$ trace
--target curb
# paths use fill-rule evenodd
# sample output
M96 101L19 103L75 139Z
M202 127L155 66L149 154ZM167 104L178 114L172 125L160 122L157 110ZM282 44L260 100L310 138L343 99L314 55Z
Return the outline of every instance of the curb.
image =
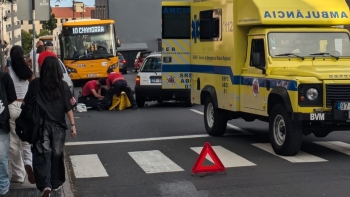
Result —
M64 156L65 160L64 158L65 168L65 174L66 180L63 185L62 188L61 193L61 197L74 197L74 195L72 191L71 182L71 178L68 172L68 164L67 159L67 155L65 152Z

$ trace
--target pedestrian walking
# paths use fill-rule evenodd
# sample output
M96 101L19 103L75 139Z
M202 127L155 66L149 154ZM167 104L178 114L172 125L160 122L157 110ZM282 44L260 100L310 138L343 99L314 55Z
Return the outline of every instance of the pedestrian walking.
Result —
M75 103L67 83L63 79L63 74L57 58L52 56L47 56L43 62L40 72L40 77L33 80L29 85L28 91L24 99L24 103L30 103L31 99L38 93L42 102L43 108L42 118L44 119L40 136L32 146L33 160L33 164L36 186L42 192L42 196L45 197L50 196L51 190L56 191L60 188L65 181L65 176L64 157L63 152L65 141L67 127L66 122L65 115L67 115L70 123L71 137L75 138L76 134L76 130L73 116L72 107Z
M34 79L34 75L32 71L27 64L24 59L24 49L20 46L16 45L11 48L10 55L10 61L8 61L8 65L9 73L13 81L15 88L17 99L16 101L9 105L10 118L10 153L9 157L11 166L12 173L11 182L18 183L23 183L27 173L28 175L28 179L30 183L35 184L35 180L32 167L32 160L31 145L27 142L22 142L16 133L16 125L15 121L19 116L21 112L21 106L28 89L29 82Z
M9 178L9 172L8 168L9 158L10 136L10 126L9 122L10 116L8 105L15 101L17 99L14 85L13 81L8 73L0 71L0 195L5 195L9 190L10 183Z

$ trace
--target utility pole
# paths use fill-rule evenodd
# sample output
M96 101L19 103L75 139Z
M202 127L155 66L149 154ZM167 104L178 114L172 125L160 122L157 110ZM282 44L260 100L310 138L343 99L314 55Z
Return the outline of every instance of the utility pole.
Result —
M75 15L74 17L75 11L75 2L76 1L72 0L72 4L73 12L73 20L75 19Z
M39 73L37 69L38 69L36 65L37 65L36 62L37 62L36 57L36 52L35 48L36 44L35 42L36 38L35 19L35 0L32 0L32 17L33 39L33 45L32 43L33 49L33 54L32 65L34 72L35 76L38 77L39 75Z

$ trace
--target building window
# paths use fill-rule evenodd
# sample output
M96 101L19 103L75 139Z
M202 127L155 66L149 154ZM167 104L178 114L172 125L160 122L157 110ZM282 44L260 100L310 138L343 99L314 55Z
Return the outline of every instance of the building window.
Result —
M21 25L23 25L23 20L21 20Z
M33 24L32 20L30 20L29 19L28 24Z

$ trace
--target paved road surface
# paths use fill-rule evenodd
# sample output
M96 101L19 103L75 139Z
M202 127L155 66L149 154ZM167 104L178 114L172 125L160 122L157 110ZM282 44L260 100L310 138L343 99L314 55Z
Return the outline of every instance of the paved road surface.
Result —
M327 138L317 138L312 135L305 137L301 152L296 157L280 157L274 154L269 143L267 132L268 124L259 121L247 122L240 120L229 121L226 136L217 138L210 137L206 134L203 120L203 106L196 105L187 109L182 103L151 103L146 107L135 111L131 110L115 111L90 111L86 113L75 113L78 135L74 141L68 138L66 149L71 164L70 169L73 174L73 182L76 196L80 197L97 196L201 196L238 196L282 196L286 197L299 196L349 196L350 190L350 135L346 132L331 133ZM203 177L196 175L192 176L191 170L205 142L210 143L227 169L226 174L221 173ZM130 73L125 76L133 88L135 73ZM206 160L205 165L211 164L210 160Z

